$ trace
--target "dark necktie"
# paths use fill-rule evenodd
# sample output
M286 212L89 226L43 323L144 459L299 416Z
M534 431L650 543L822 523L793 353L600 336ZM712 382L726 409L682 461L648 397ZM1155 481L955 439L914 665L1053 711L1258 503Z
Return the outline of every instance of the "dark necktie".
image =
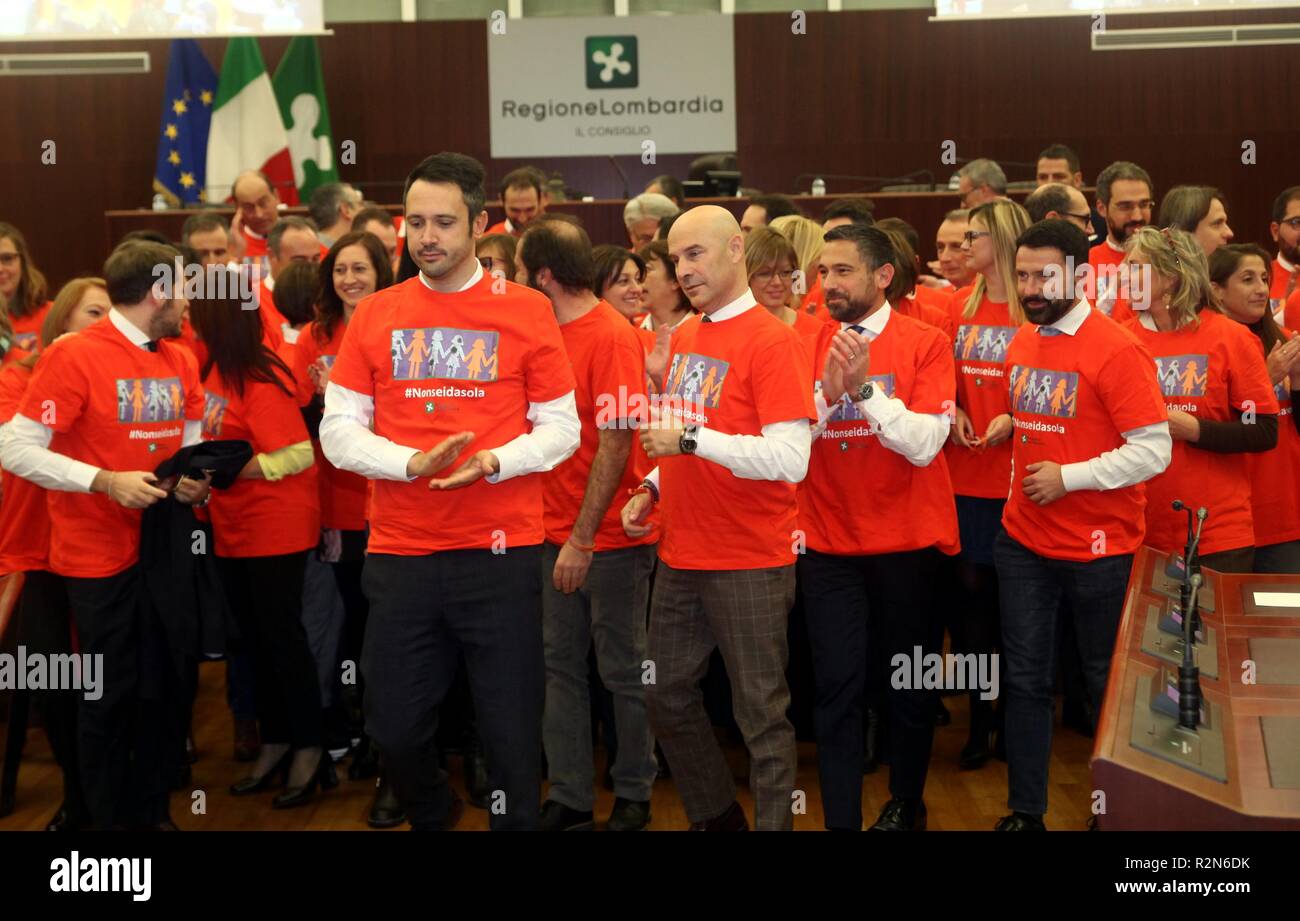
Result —
M713 322L709 315L703 315L701 321L703 323L709 323Z
M847 328L861 335L866 335L866 331L864 327L860 325L852 325Z
M152 340L145 343L144 347L148 350L152 352L157 352L158 348L158 342Z

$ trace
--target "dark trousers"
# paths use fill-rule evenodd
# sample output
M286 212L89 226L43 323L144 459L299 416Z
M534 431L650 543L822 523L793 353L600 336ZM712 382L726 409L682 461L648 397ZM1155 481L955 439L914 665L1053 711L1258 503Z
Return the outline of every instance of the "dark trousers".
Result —
M17 612L18 642L26 647L29 653L46 656L65 655L72 652L72 615L64 578L48 571L38 570L26 572ZM82 692L74 689L46 689L35 696L52 752L63 774L64 805L70 815L78 819L86 814L77 756L78 710Z
M820 785L827 828L858 830L862 825L861 793L864 746L863 715L869 661L890 661L900 654L910 663L918 646L922 655L942 652L942 620L938 602L944 556L936 548L915 551L867 556L839 556L808 550L798 562L813 660L816 689L815 721ZM889 721L890 793L896 798L919 799L923 794L933 736L936 693L935 689L899 689L890 679L885 695ZM881 649L870 650L871 640L880 643Z
M1256 547L1254 557L1254 572L1259 573L1281 573L1300 574L1300 539Z
M181 765L188 704L193 695L183 677L194 670L188 662L178 674L158 612L149 600L138 563L118 574L103 578L65 578L82 654L102 655L99 699L81 698L78 716L78 751L83 787L92 822L98 828L153 825L168 819L168 799Z
M307 550L282 555L237 558L218 557L224 586L252 660L260 736L263 744L288 744L295 750L323 745L323 719L315 664L302 620L302 590Z
M365 706L367 731L385 756L386 771L414 829L436 829L446 816L453 800L445 771L440 768L435 740L439 710L455 675L459 654L463 652L492 792L489 809L492 830L535 829L538 823L544 678L540 582L540 547L531 545L496 554L488 550L454 550L419 556L367 555L362 584L370 603L361 667L366 677Z
M1039 556L1002 531L997 538L995 554L1001 593L1003 668L1005 699L1005 731L1009 779L1009 807L1014 811L1040 816L1046 812L1048 771L1053 729L1055 657L1062 599L1069 602L1089 701L1095 713L1100 711L1133 560L1132 554L1098 558L1089 562L1062 561Z
M735 799L735 784L704 707L701 682L715 646L720 650L731 685L735 717L751 756L750 787L755 799L756 827L760 830L790 830L793 822L792 807L796 765L795 733L786 715L791 700L785 676L788 654L786 625L794 594L794 566L732 571L675 569L660 561L653 589L647 655L656 666L656 679L647 687L647 707L653 732L662 746L689 819L698 823L720 816Z

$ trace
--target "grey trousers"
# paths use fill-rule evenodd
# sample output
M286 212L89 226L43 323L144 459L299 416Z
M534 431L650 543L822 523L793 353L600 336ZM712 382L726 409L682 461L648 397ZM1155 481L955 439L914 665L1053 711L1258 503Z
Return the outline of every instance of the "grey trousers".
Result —
M734 714L749 751L751 762L750 785L755 801L757 830L790 830L793 825L793 796L797 761L795 732L787 717L790 695L785 675L788 656L787 619L795 594L795 565L753 570L724 571L675 569L660 561L651 606L648 653L656 668L656 681L650 685L647 700L652 730L665 752L689 820L700 823L721 815L735 798L735 784L704 707L700 683L715 645L720 651L732 686Z
M332 565L321 560L314 547L307 555L303 592L302 617L312 655L315 660L320 688L322 707L327 708L333 704L339 682L337 667L338 648L345 617L343 602L336 583ZM357 662L353 672L360 670Z
M599 676L612 695L618 744L612 774L616 796L635 801L649 801L657 771L646 710L643 664L647 656L646 613L656 548L654 544L595 553L584 586L570 595L555 590L552 575L560 548L548 542L542 545L542 608L546 682L543 735L550 784L547 799L582 812L592 811L594 798L591 710L588 680L588 650L594 642Z

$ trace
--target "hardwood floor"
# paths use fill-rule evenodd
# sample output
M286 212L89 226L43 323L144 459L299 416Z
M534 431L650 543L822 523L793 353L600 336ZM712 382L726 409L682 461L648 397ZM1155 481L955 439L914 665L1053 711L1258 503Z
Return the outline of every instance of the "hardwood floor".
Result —
M373 781L348 781L345 763L340 765L340 786L298 809L274 811L268 806L272 795L232 798L226 789L248 769L230 759L231 721L224 694L224 668L211 664L202 669L194 716L194 730L200 758L193 768L193 785L172 797L172 818L182 830L368 830L365 821L374 787ZM988 830L1006 811L1006 764L995 760L978 771L959 771L955 762L966 737L966 704L964 695L944 698L954 718L950 726L937 729L926 794L930 830ZM1083 830L1089 815L1091 785L1088 768L1091 740L1058 726L1050 769L1048 828L1054 830ZM41 830L61 800L61 776L40 729L31 729L18 784L17 809L0 822L0 830ZM795 816L795 830L819 830L823 827L814 745L800 743L797 787L806 792L807 813ZM684 829L689 825L670 778L655 784L652 830ZM863 815L869 824L888 797L887 767L864 778ZM743 747L726 745L727 758L736 777L740 800L753 820L752 802L746 787L748 764ZM457 830L487 830L488 813L468 806ZM596 825L601 828L613 804L613 794L597 786ZM452 757L450 768L454 783L463 796L459 759ZM206 812L195 815L193 791L204 791Z

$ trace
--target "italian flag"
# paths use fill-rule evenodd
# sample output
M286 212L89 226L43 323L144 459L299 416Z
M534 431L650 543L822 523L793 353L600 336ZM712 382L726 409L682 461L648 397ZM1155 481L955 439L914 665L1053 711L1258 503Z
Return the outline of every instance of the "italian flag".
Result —
M256 42L253 38L231 38L228 44L220 74L209 132L206 183L219 195L224 191L229 199L231 186L242 171L260 169L268 177L284 203L296 205L299 201L287 136L275 95Z

